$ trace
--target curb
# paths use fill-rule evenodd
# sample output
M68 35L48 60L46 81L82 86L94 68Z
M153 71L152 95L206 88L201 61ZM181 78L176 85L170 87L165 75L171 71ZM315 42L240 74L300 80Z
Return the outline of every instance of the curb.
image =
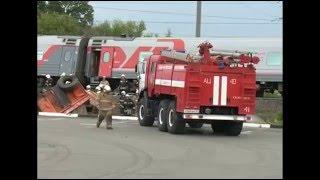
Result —
M279 129L283 128L283 125L277 125L271 124L271 128L281 128Z

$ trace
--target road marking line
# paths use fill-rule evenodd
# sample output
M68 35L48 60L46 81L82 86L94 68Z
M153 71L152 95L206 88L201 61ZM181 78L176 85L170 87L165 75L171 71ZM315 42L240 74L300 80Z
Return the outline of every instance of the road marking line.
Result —
M125 120L134 120L135 121L139 119L137 117L127 116L112 116L112 119Z
M39 112L38 114L41 116L57 117L78 117L78 114L69 114L61 113L47 112Z
M82 125L87 125L92 126L90 125L95 126L96 126L96 124L86 123L79 123Z
M270 128L270 124L262 124L248 123L243 123L243 126L245 127L249 127L264 128Z
M80 123L80 125L91 126L96 126L96 124L94 123ZM112 122L112 124L118 124L127 123L131 123L127 121L121 121L119 122ZM103 121L100 126L102 126L106 124L105 121Z
M251 134L252 131L242 131L241 134Z

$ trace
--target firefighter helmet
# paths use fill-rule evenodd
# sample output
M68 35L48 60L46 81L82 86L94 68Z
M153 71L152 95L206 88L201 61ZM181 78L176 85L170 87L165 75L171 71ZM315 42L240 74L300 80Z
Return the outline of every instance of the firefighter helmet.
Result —
M99 86L98 85L95 89L98 91L101 91L101 87Z
M105 85L104 88L104 90L108 92L112 90L111 89L109 85Z
M88 85L86 87L87 90L91 89L91 87L92 86Z
M67 74L63 72L61 75L61 76L65 76Z
M121 95L126 95L126 92L125 91L121 91Z

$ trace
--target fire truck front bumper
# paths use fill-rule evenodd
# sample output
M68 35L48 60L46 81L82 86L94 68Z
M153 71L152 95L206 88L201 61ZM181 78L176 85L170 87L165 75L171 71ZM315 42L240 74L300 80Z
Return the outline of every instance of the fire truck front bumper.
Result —
M208 120L222 120L239 121L250 121L252 119L251 116L239 115L215 115L199 114L183 114L183 118L186 119L191 119Z

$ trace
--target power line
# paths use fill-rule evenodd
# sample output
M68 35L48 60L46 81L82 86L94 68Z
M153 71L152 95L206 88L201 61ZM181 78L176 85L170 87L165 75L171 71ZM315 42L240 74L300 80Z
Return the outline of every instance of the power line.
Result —
M180 21L144 21L142 22L153 24L171 24L169 23L174 24L196 24L196 22ZM210 22L201 22L201 24L231 24L229 25L234 24L232 25L238 24L257 25L262 24L260 25L269 24L283 24L281 23L249 23L245 22L235 23L226 23ZM98 20L93 20L96 22L104 22L106 21ZM134 21L137 22L141 22L139 21Z
M269 13L264 12L266 11L261 11L261 9L251 8L253 7L249 6L249 4L242 4L242 6L250 10L253 10L257 12L258 10L260 14L261 13L270 17L273 17L274 19L275 16Z
M133 9L114 8L104 7L100 7L94 6L94 8L106 9L122 11L127 11L138 12L149 13L166 14L180 15L191 16L196 16L195 14L185 13L168 12L160 11L141 10ZM243 18L237 17L224 16L208 15L201 15L204 17L220 18L227 19L238 19L255 20L260 20L271 21L272 19L257 18L241 17Z
M149 4L159 4L170 5L175 4L180 5L187 2L191 3L195 3L195 1L108 1L104 3L109 3L116 4L114 3L121 4L125 4L129 3L136 4L144 4L142 5ZM272 3L273 4L272 2L238 2L223 2L207 1L203 1L203 3L210 4L220 5L233 4L235 5L240 4L251 4L260 5L264 5L268 3ZM275 1L274 3L276 3Z
M200 24L231 24L229 25L234 24L232 25L238 24L255 25L262 24L260 25L269 24L283 24L281 23L221 23L207 22L203 22ZM178 24L197 24L194 22L153 22L145 21L145 23L152 23L167 24L171 23Z

